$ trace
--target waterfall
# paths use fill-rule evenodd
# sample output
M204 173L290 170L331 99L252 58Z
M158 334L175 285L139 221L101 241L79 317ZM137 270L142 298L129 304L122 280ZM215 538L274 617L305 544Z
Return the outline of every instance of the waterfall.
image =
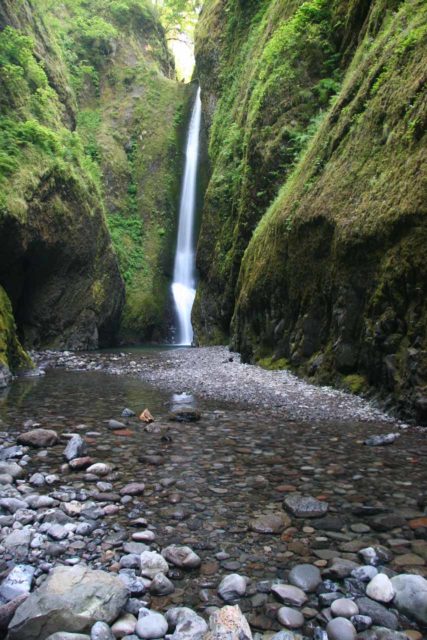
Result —
M191 345L193 338L193 331L191 321L191 312L195 296L195 247L194 236L196 201L196 194L201 112L200 87L196 96L191 117L186 146L186 154L184 175L181 192L179 214L178 234L173 277L172 292L175 305L177 322L177 336L176 343L182 345Z

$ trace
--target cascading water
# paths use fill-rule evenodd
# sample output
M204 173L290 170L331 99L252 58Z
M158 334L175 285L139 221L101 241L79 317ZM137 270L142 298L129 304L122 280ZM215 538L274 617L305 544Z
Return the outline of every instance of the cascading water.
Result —
M201 112L200 87L196 96L191 117L186 147L186 155L184 175L181 192L177 244L174 266L172 292L176 310L177 324L177 337L176 344L185 345L191 345L193 338L193 330L191 322L191 312L195 296L195 257L194 236L196 201L196 194Z

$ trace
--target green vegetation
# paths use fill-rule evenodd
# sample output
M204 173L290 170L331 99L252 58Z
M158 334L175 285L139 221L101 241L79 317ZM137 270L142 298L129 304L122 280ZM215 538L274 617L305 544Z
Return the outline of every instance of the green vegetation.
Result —
M23 348L16 334L16 328L10 301L4 289L0 285L0 366L6 366L13 374L22 369L28 369L34 366L30 358Z
M265 369L274 371L287 369L290 367L289 363L286 358L280 358L276 359L271 356L267 357L260 358L256 360L256 364L261 367Z

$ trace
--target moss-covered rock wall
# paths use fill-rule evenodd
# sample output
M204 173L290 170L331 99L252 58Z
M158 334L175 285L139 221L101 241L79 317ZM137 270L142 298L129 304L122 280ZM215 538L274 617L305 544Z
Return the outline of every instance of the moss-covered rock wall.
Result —
M334 382L356 391L377 388L401 413L426 420L427 359L425 242L426 238L425 84L427 15L425 4L419 0L362 2L273 0L262 4L229 1L225 11L222 3L208 0L202 15L197 46L197 61L202 88L206 85L205 108L210 119L210 156L213 168L206 200L198 257L201 279L195 315L200 341L216 341L229 335L246 360L278 359L300 372L322 382ZM211 82L213 72L220 80Z
M91 348L117 341L138 341L164 337L168 328L168 287L180 176L180 137L186 113L186 104L191 90L175 81L173 64L157 14L149 0L100 1L5 0L0 9L0 282L11 299L19 332L26 346Z
M23 348L16 334L16 328L10 301L4 289L0 286L0 389L6 386L10 383L13 373L34 367L31 360Z

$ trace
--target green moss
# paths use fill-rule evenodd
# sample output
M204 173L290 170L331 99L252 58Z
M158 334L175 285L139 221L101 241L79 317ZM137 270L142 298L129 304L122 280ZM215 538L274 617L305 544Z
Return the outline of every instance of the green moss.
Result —
M357 374L352 374L344 377L342 381L345 388L349 390L352 394L358 394L362 393L368 389L368 382L365 376Z
M290 366L290 364L286 358L281 358L275 359L274 356L266 357L255 360L257 365L265 369L274 371L279 370L288 369Z
M29 356L23 348L16 334L16 327L13 315L11 303L4 289L0 286L0 364L9 368L13 374L20 370L32 368L34 366Z

